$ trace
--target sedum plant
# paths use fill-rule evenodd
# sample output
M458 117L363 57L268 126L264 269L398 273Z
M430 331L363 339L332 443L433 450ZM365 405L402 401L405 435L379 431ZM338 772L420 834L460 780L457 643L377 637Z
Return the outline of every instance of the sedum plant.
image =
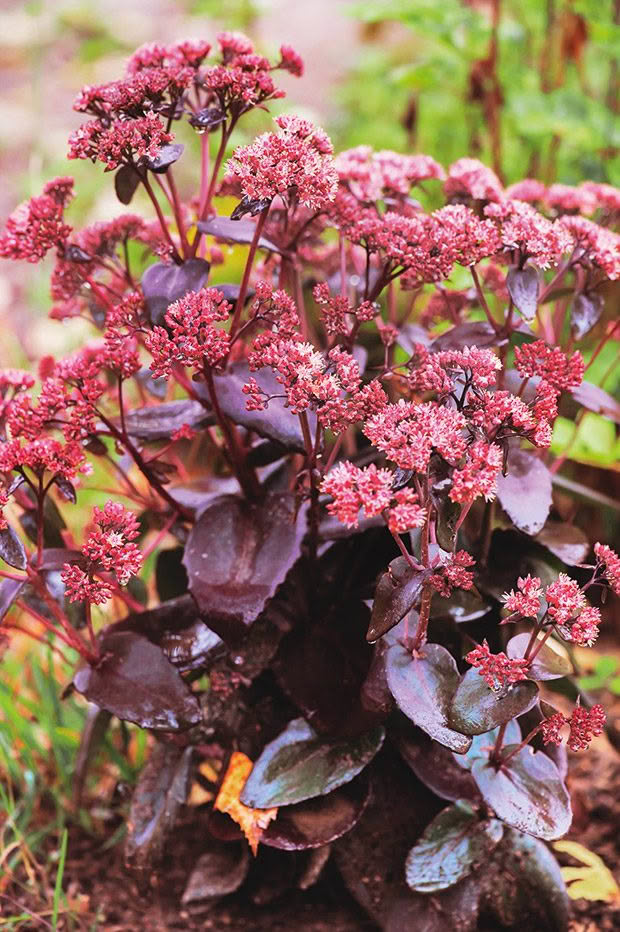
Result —
M480 914L507 928L529 916L538 928L567 928L568 907L559 869L544 842L563 836L572 824L565 749L582 751L606 726L603 707L582 701L572 681L571 647L596 642L606 587L620 593L620 556L554 516L552 482L563 462L548 455L557 410L567 403L612 412L614 401L587 379L589 366L618 328L605 317L605 297L620 274L618 189L594 183L548 189L533 178L504 189L493 171L467 156L445 169L432 157L358 148L335 155L326 132L292 113L226 160L236 125L247 113L282 95L273 79L278 68L302 75L303 63L288 46L269 62L240 34L222 33L216 41L144 46L133 54L120 80L83 89L74 105L87 119L70 137L69 156L103 166L124 206L142 188L154 210L150 219L130 212L77 230L66 221L73 179L57 178L10 216L0 242L4 258L37 262L53 251L52 318L86 318L93 338L67 358L42 358L37 375L9 369L2 373L0 592L3 633L25 632L74 662L73 679L63 687L91 703L77 778L111 715L152 733L151 753L129 807L124 854L144 886L158 863L195 779L203 781L203 798L194 815L204 850L189 875L184 904L215 900L250 883L262 864L294 864L308 887L331 859L360 905L384 928L475 929ZM189 162L191 133L199 136L194 188L176 183L177 162ZM81 491L104 486L106 493L86 519L76 504ZM429 214L411 194L432 187L446 204ZM547 683L562 680L573 705L551 706ZM586 337L595 344L587 366L578 346Z

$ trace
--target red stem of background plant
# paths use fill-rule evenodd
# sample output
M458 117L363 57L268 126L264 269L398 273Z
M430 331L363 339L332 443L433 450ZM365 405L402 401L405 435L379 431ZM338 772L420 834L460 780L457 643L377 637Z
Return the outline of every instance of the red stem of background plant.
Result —
M259 242L269 210L269 208L262 211L256 224L252 241L250 245L239 293L236 303L230 330L231 339L233 340L238 330L246 296L252 268Z

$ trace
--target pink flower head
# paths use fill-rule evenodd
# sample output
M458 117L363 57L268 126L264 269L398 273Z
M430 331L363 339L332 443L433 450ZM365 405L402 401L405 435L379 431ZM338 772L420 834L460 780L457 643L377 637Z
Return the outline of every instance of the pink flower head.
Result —
M99 161L103 162L108 172L124 164L131 164L143 159L153 160L158 156L162 147L172 141L173 135L166 131L159 116L150 110L144 116L128 120L116 120L109 125L98 119L85 123L70 135L68 159L89 159L94 162Z
M599 632L599 626L601 622L601 615L600 610L595 607L590 605L586 605L578 616L573 622L559 628L560 633L565 640L583 646L591 646L596 642Z
M195 430L187 423L183 424L172 433L171 438L172 443L182 440L192 440L197 434Z
M503 195L501 182L497 176L492 170L476 159L464 157L450 166L447 179L444 185L444 191L447 198L459 198L468 197L474 200L487 201L500 201Z
M79 472L84 473L89 472L90 468L80 444L73 442L64 444L57 440L45 436L38 439L27 440L15 439L0 444L0 472L8 473L14 469L27 467L33 471L37 477L42 477L47 472L68 480L74 479Z
M467 654L465 658L473 667L478 668L479 675L483 677L488 686L492 689L497 691L520 681L527 679L527 673L529 665L529 661L522 658L510 658L503 652L496 654L491 653L486 640Z
M505 192L505 197L510 200L519 200L525 202L540 202L544 201L547 189L543 183L535 179L527 178L508 187Z
M586 750L594 736L600 736L603 732L606 719L606 715L602 705L596 704L589 711L577 704L568 722L570 729L568 745L572 751Z
M580 187L589 193L598 207L606 210L612 212L620 211L620 189L609 184L586 181Z
M458 461L465 451L466 443L463 431L466 424L464 416L455 410L441 407L435 401L417 405L401 399L398 403L385 405L378 413L369 418L364 427L364 432L373 444L403 469L412 469L418 472L425 472L432 454L435 450L449 462Z
M477 388L483 388L496 382L496 373L501 367L501 361L491 349L465 346L460 350L449 350L432 353L421 344L414 344L414 353L407 364L408 372L407 381L410 388L421 391L435 391L442 395L450 393L458 384L462 384L466 381Z
M261 134L251 145L237 147L228 163L228 170L239 180L244 195L252 200L263 200L270 201L278 195L287 203L292 200L296 200L313 210L320 210L335 198L337 184L337 174L333 164L331 143L325 132L306 120L288 115L275 119L281 131Z
M439 179L446 178L442 166L429 156L423 155L405 155L387 150L376 152L369 146L359 146L340 153L335 160L335 165L340 181L359 201L370 204L384 198L405 198L413 185L423 180L434 178Z
M419 528L424 525L426 518L426 510L420 506L417 494L410 488L406 487L395 492L393 503L388 510L388 528L394 534L403 534L412 529Z
M620 597L620 557L613 549L606 545L597 542L594 546L594 550L598 563L604 567L605 575L613 592Z
M156 377L169 378L173 364L194 367L199 370L217 365L228 353L230 343L228 333L216 327L215 322L227 320L232 307L226 300L223 293L213 288L207 288L197 292L190 292L169 306L165 318L168 329L156 327L146 336L145 345L154 358L151 367Z
M53 248L62 249L71 231L71 227L65 224L63 218L64 208L72 196L73 178L58 178L46 185L42 194L19 205L8 218L4 232L0 236L0 257L17 260L24 259L32 263L36 263L43 259L49 250Z
M571 237L574 249L573 262L583 266L588 269L598 268L611 280L616 280L620 278L620 235L580 216L568 216L562 218L560 222Z
M551 222L529 204L516 200L489 204L485 209L486 216L497 221L502 244L505 249L518 251L521 264L527 261L542 269L558 265L563 255L571 248L571 241L565 228L560 221Z
M529 617L536 618L541 606L542 591L540 578L529 576L517 578L517 592L512 590L502 596L506 609L511 613L520 615L524 617Z
M581 384L585 368L585 363L580 352L576 351L569 357L558 347L549 347L542 339L531 343L525 343L520 347L515 347L515 365L519 373L524 377L540 376L551 386L558 391L570 391L576 388Z
M480 220L470 208L461 204L454 204L441 208L432 215L439 224L445 236L450 238L452 250L456 261L462 266L472 266L487 257L494 255L501 247L501 240L496 227L491 220Z
M449 598L454 587L466 590L472 589L474 582L473 574L469 568L475 564L474 558L463 549L450 555L443 561L434 566L433 575L429 577L429 584L445 598Z
M541 723L541 731L544 745L551 743L558 745L562 744L562 738L561 731L568 721L561 712L556 712Z
M503 453L501 448L495 444L489 444L482 440L477 440L467 449L465 463L453 471L452 480L449 496L452 501L464 504L471 503L476 497L483 496L487 502L493 500L497 492L497 478L502 468L503 462Z
M546 588L545 596L548 604L548 611L549 615L557 625L565 625L576 617L586 606L586 601L579 584L564 573L560 573L556 581Z
M553 209L558 213L575 213L579 212L588 213L592 213L596 207L596 200L589 190L583 186L575 187L557 183L550 186L546 194L545 198L547 206Z
M393 492L392 488L394 475L390 470L378 468L373 464L362 469L349 462L343 462L336 465L324 480L322 486L322 491L332 497L333 501L327 505L327 511L349 527L357 527L360 508L364 510L365 516L369 518L385 513L390 530L394 533L404 533L412 528L422 526L426 516L425 510L419 506L417 494L411 489L406 488Z
M432 283L441 281L450 276L455 259L455 250L453 239L432 216L419 213L413 216L407 216L391 211L382 216L366 217L359 220L348 233L353 242L361 243L371 252L382 252L392 270L400 270L404 273L402 281L403 287L413 288L422 283Z
M280 50L280 60L278 67L288 72L297 77L302 77L304 72L304 64L302 59L296 51L290 45L281 45Z

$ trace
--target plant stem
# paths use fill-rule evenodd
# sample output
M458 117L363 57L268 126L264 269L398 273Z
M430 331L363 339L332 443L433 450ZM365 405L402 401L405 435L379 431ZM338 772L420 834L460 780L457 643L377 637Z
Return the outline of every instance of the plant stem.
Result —
M501 329L499 325L494 319L492 315L482 288L476 268L472 265L470 269L472 277L480 304L489 322L494 330L498 334Z
M261 235L269 211L269 207L266 210L262 211L256 224L253 237L248 254L238 297L236 303L230 330L230 338L234 339L238 329L248 287L251 271Z
M205 377L210 399L217 422L224 436L229 454L231 466L247 498L253 500L257 498L259 493L259 486L254 470L248 470L245 464L243 453L240 451L234 429L220 407L215 388L213 374L210 367L205 367Z
M146 171L144 175L140 175L141 180L152 203L158 218L163 235L171 248L174 261L178 264L182 264L182 259L177 250L168 228L167 222L161 208L158 200L148 179Z

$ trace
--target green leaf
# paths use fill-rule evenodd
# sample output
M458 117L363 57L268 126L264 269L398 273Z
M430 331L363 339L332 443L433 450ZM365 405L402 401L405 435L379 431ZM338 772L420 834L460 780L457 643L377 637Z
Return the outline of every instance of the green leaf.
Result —
M451 887L477 868L485 859L502 838L503 827L497 819L480 820L477 814L466 804L457 803L441 812L428 826L421 838L409 853L406 862L406 881L411 889L420 893L431 893Z
M333 790L349 782L363 770L375 755L383 743L385 732L380 726L363 735L331 742L321 739L304 719L300 718L290 722L286 729L263 749L251 772L240 797L241 803L252 808L266 808L289 805L329 793Z
M411 721L439 743L459 753L467 752L472 740L449 725L448 716L452 698L459 684L459 676L455 661L446 649L436 644L426 644L415 657L398 643L389 649L386 661L386 669L389 688L400 709Z
M569 795L555 764L542 752L535 753L530 746L526 746L498 769L493 763L477 760L472 767L472 774L485 800L495 812L498 818L515 828L545 840L558 839L570 829L572 814ZM509 754L512 746L508 745L505 750Z
M487 685L476 669L472 667L462 678L454 697L449 714L449 725L463 734L480 735L528 711L535 704L538 694L538 688L533 682L523 681L510 686L502 692L496 692Z

